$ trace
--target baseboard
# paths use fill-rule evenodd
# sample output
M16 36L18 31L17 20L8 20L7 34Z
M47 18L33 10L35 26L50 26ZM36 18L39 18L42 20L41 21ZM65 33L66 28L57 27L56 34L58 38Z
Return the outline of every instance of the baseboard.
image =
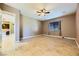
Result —
M75 41L78 48L79 48L79 45L75 39Z
M76 38L67 37L63 37L66 39L75 40Z
M43 34L43 35L51 37L62 38L62 36L57 36L53 35Z
M77 38L65 37L61 36L57 36L53 35L44 34L42 35L53 37L62 38L74 40Z
M62 38L74 40L77 38L66 37L60 36L51 35L45 34L39 34L41 35L37 35L25 37L21 38L24 39L28 39L34 37L36 37L42 35L53 37Z
M29 39L34 37L41 36L41 33L40 35L36 35L32 36L24 37L21 39Z

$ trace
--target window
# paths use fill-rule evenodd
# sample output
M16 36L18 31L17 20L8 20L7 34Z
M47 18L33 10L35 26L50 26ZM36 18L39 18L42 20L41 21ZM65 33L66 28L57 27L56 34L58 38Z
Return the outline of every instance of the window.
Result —
M57 22L53 22L49 23L49 29L50 31L59 32L60 30L60 21L55 21Z

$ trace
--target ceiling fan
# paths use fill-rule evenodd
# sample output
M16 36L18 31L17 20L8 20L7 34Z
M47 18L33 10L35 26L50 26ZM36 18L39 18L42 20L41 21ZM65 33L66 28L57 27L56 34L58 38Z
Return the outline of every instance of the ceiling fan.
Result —
M38 17L39 16L43 15L44 16L50 13L49 11L48 11L44 8L38 11L35 11L38 13Z

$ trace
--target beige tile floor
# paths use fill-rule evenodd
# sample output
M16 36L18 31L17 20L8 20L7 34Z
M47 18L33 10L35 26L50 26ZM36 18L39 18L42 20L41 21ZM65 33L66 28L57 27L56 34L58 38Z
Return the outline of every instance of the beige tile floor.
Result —
M20 43L19 44L20 47L18 48L14 51L8 52L7 55L11 55L20 56L79 56L79 49L78 49L74 40L64 39L56 38L52 37L40 36L39 37L35 37L28 40L24 40Z

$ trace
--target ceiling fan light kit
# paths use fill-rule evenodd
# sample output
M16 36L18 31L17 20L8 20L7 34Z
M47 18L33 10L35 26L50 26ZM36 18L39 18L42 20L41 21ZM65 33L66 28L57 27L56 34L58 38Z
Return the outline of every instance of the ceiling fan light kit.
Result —
M39 16L45 16L49 14L51 12L48 11L44 8L38 11L36 11L38 15Z

